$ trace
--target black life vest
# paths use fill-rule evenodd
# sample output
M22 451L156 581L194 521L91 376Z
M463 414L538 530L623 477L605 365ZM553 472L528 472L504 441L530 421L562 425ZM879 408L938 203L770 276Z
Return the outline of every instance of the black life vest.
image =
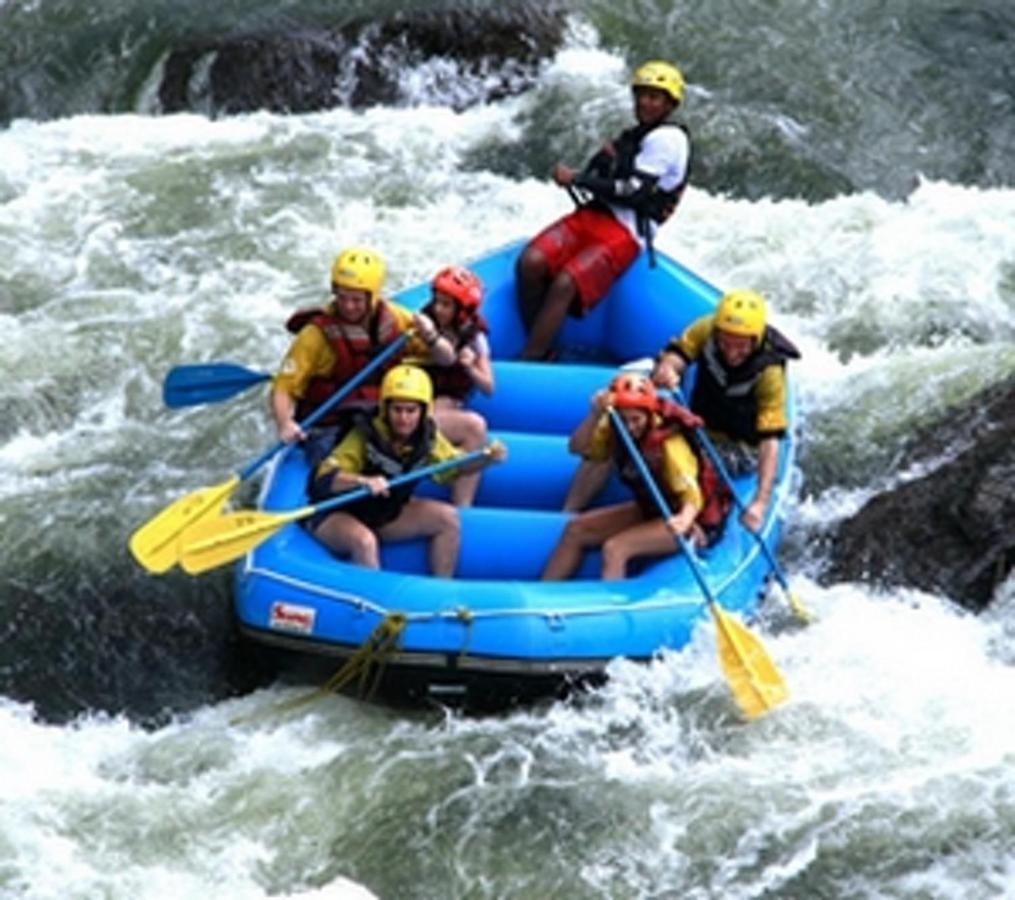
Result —
M689 180L692 158L692 147L689 130L683 123L664 121L650 125L638 125L625 130L613 141L607 144L593 156L584 171L613 182L625 181L638 173L635 163L645 137L653 130L660 127L679 127L688 137L689 155L682 180L671 190L658 189L656 178L645 175L646 183L643 188L626 197L608 196L594 197L600 202L607 200L612 203L630 207L635 211L639 220L639 233L647 233L647 219L662 224L674 213Z
M431 453L436 435L436 427L432 417L426 416L413 436L409 453L404 455L398 453L390 439L379 431L374 420L364 416L358 419L355 426L363 435L366 447L364 464L360 474L369 476L380 475L390 480L426 465ZM418 482L411 482L390 489L388 496L371 496L347 505L344 509L371 527L378 527L396 519L410 498Z
M787 360L801 358L798 349L774 327L767 325L759 346L745 361L733 369L724 362L713 333L706 341L699 356L695 383L691 398L691 409L705 420L709 429L721 432L733 439L757 445L763 437L756 429L757 407L754 388L764 369L773 364L784 368Z
M360 371L387 346L399 337L402 332L391 308L383 301L378 301L371 311L366 325L346 323L328 308L317 307L296 311L285 324L290 332L297 333L310 323L321 329L336 360L328 376L312 378L303 397L297 402L296 419L303 420ZM321 420L317 425L333 425L343 418L343 411L376 405L378 401L379 385L385 371L398 361L393 358L358 386Z
M683 407L665 400L659 409L660 421L647 432L638 443L638 448L656 484L661 490L670 508L674 511L680 500L671 492L663 477L664 444L676 434L684 436L695 455L698 466L698 485L702 495L703 505L695 520L708 535L717 535L732 505L732 493L706 455L702 452L692 434L692 421ZM623 441L617 440L614 447L614 457L619 479L631 490L646 519L659 516L660 512L651 491L641 476L639 468L628 452Z

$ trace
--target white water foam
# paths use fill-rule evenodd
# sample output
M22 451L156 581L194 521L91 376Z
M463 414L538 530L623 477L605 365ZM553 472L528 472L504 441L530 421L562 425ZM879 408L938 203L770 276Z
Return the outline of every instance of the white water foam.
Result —
M794 576L794 588L821 619L808 630L762 636L793 692L787 707L748 727L737 718L714 658L714 636L705 628L687 651L644 666L617 663L610 686L583 701L490 720L399 720L340 700L291 721L232 726L233 715L266 710L289 694L278 689L219 706L149 734L118 721L86 720L69 727L42 726L14 703L0 706L0 889L27 896L262 896L287 890L324 890L345 875L368 872L379 896L452 884L461 895L494 896L530 887L541 897L575 881L584 895L736 897L791 890L811 872L830 891L861 896L871 889L985 897L1012 873L1011 738L1003 713L1015 699L1003 606L996 620L961 616L940 599L898 590L879 594L848 584L826 589ZM461 167L471 148L513 131L527 99L460 112L430 108L207 120L200 117L81 117L43 124L18 123L0 134L0 242L6 262L0 288L6 404L30 396L46 415L0 433L0 496L23 500L32 517L2 519L5 532L31 535L37 512L110 501L107 485L87 487L115 461L129 483L160 486L168 495L146 498L152 509L246 454L268 432L258 400L191 414L162 411L158 387L174 363L227 358L269 370L284 352L287 311L324 292L331 258L342 245L363 241L383 249L394 289L427 277L443 262L470 257L534 229L569 208L569 200L543 178L516 179ZM657 243L715 284L753 286L768 295L776 321L806 352L796 371L805 418L845 437L804 436L836 453L873 435L874 408L904 434L927 412L1011 372L1015 193L924 182L905 203L861 195L822 203L734 201L693 188ZM619 99L626 91L615 55L575 48L546 74L549 87ZM797 527L807 536L857 506L873 485L844 488L836 481L799 505Z

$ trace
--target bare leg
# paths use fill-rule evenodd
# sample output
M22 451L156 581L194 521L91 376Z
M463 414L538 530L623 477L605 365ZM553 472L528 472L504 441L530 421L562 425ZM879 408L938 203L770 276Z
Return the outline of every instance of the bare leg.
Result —
M625 577L628 563L633 558L644 556L659 556L672 554L678 547L675 539L662 518L658 518L639 523L615 533L603 543L602 554L602 580L617 580Z
M340 511L332 513L319 524L312 534L336 556L349 558L354 563L368 568L379 569L379 551L377 537L374 532L354 516Z
M544 254L535 247L529 246L524 249L516 264L516 279L520 317L526 332L530 331L542 304L544 295L549 281L547 264Z
M610 461L596 462L582 460L570 484L562 509L567 512L577 512L586 508L604 486L609 476L610 468Z
M478 413L458 407L450 397L439 397L436 402L434 415L439 428L454 444L465 452L469 452L482 448L486 442L487 434L485 419ZM459 507L472 507L482 472L476 471L458 476L452 484L451 495L453 504Z
M562 271L553 281L533 324L529 331L528 339L521 355L521 359L539 360L544 358L566 317L573 300L577 297L577 288L571 275Z
M452 505L438 500L414 497L410 499L398 518L379 529L378 534L383 541L395 541L406 540L421 536L429 537L429 562L432 575L443 577L452 577L458 560L460 541L460 524L457 511Z
M583 552L587 549L601 544L615 533L642 521L643 517L640 509L635 502L629 501L579 514L568 523L541 575L542 580L563 580L569 578L579 566Z

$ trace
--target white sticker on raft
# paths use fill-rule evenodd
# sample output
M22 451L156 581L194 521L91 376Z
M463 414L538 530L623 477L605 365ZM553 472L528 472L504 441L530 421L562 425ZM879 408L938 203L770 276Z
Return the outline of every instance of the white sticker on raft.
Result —
M271 629L310 635L313 631L317 611L313 608L277 601L272 604L270 611L269 624Z

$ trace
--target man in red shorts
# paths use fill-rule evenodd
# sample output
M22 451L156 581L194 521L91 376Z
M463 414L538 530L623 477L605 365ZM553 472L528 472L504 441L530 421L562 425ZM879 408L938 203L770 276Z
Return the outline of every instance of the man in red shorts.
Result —
M553 180L577 198L579 190L585 196L577 209L546 228L525 247L517 263L518 305L528 336L521 358L538 361L549 357L554 339L568 313L580 317L605 296L614 280L625 271L645 245L650 249L656 228L672 214L687 183L692 149L687 128L668 119L683 99L684 81L678 69L667 62L651 61L638 68L631 81L637 125L627 130L597 153L581 173L559 162L552 171Z

